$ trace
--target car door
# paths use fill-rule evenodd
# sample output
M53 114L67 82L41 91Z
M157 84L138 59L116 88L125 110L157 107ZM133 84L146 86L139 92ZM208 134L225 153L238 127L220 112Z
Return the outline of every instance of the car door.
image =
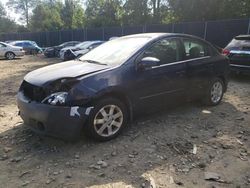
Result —
M136 79L135 86L134 90L137 96L136 97L138 102L136 107L141 108L150 108L155 109L162 105L169 104L170 102L174 102L178 101L181 96L185 93L186 83L186 64L181 62L180 49L180 43L179 39L175 38L165 38L156 42L144 51L137 61L137 65L144 57L152 57L156 58L160 60L159 64L155 66L145 70L137 70L136 74Z
M183 60L186 61L187 67L187 75L189 90L189 94L193 96L193 97L201 95L206 87L208 83L212 78L214 74L214 62L215 60L211 54L211 50L209 45L202 41L197 39L189 38L182 38L183 52L184 52L183 56Z
M0 44L0 56L3 57L4 57L6 52L6 47L7 49L6 45L5 45L1 43Z

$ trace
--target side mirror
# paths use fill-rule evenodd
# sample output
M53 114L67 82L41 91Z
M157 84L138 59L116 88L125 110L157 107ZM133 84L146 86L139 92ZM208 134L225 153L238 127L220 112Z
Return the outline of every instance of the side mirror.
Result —
M146 57L142 59L138 64L138 70L145 70L153 67L159 65L160 61L160 60L154 57Z

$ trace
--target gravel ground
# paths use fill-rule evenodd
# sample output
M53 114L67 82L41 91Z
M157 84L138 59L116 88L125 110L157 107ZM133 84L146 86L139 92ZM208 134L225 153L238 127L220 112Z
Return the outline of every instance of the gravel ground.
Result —
M221 105L214 107L205 107L196 103L190 103L135 120L117 139L103 143L95 142L84 137L76 143L67 143L63 141L37 135L24 126L18 114L16 103L16 94L24 75L30 71L46 65L59 62L55 59L48 59L38 56L27 56L23 58L11 61L0 60L0 164L0 187L6 188L27 187L84 187L111 188L150 187L154 188L183 187L230 187L239 188L250 187L250 109L250 77L244 76L232 78L227 92Z

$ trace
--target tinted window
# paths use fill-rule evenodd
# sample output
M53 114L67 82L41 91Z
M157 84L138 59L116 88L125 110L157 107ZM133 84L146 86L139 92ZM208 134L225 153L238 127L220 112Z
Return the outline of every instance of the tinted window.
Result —
M203 57L208 56L209 54L208 49L210 48L207 45L201 42L191 39L183 39L184 49L185 50L184 59L191 59Z
M23 43L16 43L15 46L18 46L23 47L24 46Z
M180 56L178 44L179 43L177 39L163 39L153 44L150 48L146 50L143 56L144 57L154 57L160 60L160 64L166 64L175 62L180 60Z
M28 46L33 46L33 44L29 42L24 42L24 46L30 47Z

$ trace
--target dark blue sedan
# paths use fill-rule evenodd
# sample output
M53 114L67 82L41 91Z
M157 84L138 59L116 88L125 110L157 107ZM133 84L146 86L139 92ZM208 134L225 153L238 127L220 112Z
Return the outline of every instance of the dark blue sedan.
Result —
M149 33L121 37L108 42L96 48L80 58L72 61L53 65L36 70L26 75L18 93L18 105L23 122L39 133L58 137L66 139L74 139L78 137L83 130L88 135L98 140L104 141L109 140L117 136L127 124L128 120L132 120L137 114L149 110L162 107L178 101L189 99L201 99L206 105L217 105L221 102L223 95L227 88L229 69L229 63L227 58L219 53L211 44L197 37L182 34Z

